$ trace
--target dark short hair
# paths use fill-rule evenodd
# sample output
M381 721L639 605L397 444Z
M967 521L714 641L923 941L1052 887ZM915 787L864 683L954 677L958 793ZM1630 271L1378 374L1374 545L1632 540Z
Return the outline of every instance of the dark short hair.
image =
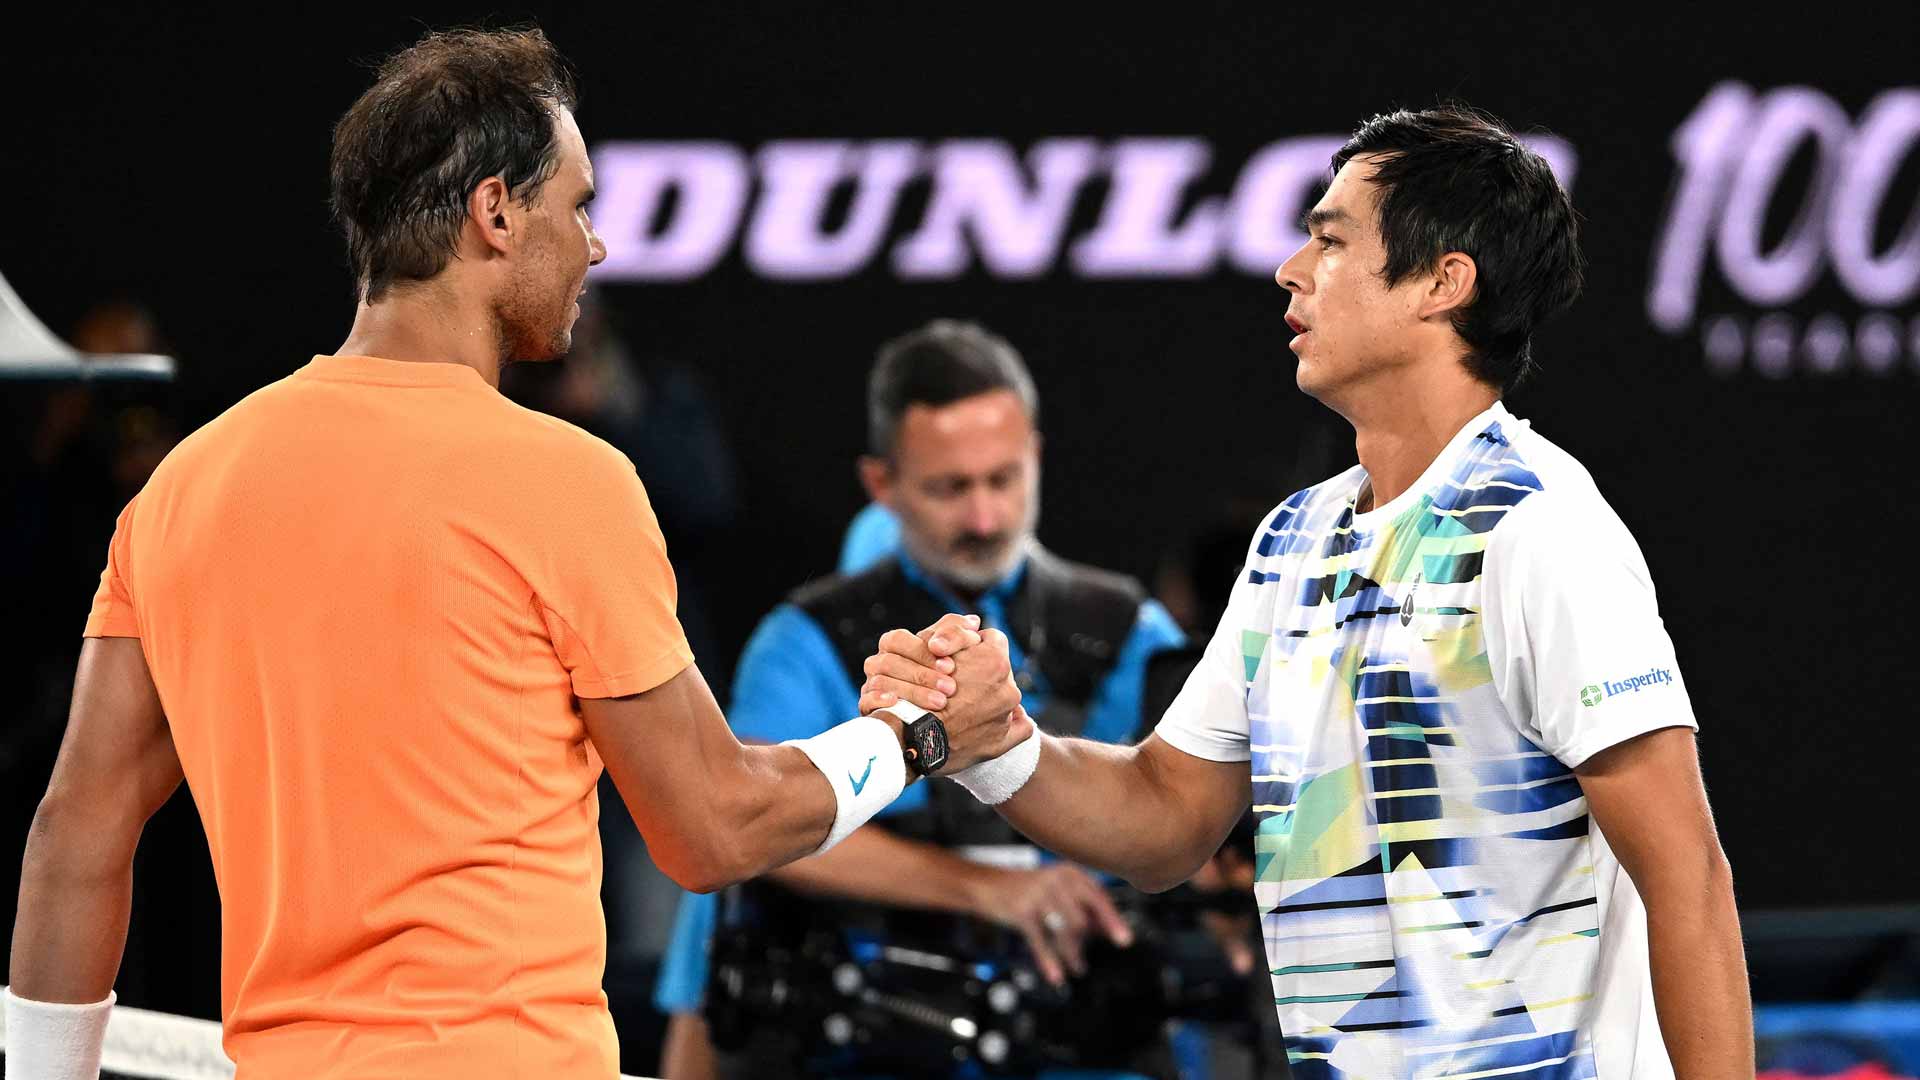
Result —
M334 128L330 167L332 213L344 232L358 297L375 302L396 282L426 280L438 274L455 251L470 194L485 179L498 175L522 205L529 205L559 165L555 109L574 109L578 100L568 66L539 28L492 30L467 29L430 33L416 44L388 58L378 69L375 83L351 107Z
M1038 424L1038 397L1031 376L1019 354L1008 341L972 322L936 320L881 345L868 384L869 452L877 457L891 457L902 416L911 405L941 406L992 391L1011 390L1017 395L1031 421Z
M1469 347L1468 367L1478 379L1506 391L1532 370L1531 337L1536 328L1571 305L1582 289L1584 274L1576 214L1544 158L1526 148L1501 121L1484 112L1457 104L1416 111L1398 110L1366 121L1331 159L1334 174L1358 155L1385 155L1371 180L1379 190L1378 224L1388 257L1382 274L1390 287L1435 266L1444 254L1457 251L1472 257L1477 267L1476 295L1453 315L1453 327Z

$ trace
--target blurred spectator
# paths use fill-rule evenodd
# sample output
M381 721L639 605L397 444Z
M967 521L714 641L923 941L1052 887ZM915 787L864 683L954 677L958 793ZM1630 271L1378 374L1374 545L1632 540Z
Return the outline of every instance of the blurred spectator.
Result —
M49 614L54 621L10 651L1 669L20 702L0 732L0 789L10 821L28 821L52 767L65 726L81 639L81 624L101 571L116 516L180 438L173 389L167 384L60 381L10 385L0 443L0 576L24 611ZM183 794L151 821L138 857L141 864L165 871L136 875L134 917L118 986L122 1002L184 1009L183 996L210 1009L217 1000L217 901L205 842ZM172 353L155 316L146 306L124 299L93 304L76 320L67 338L85 353ZM0 844L0 884L10 904L15 895L23 834L9 833Z
M121 354L144 353L164 354L168 351L153 314L142 305L126 300L116 300L98 304L87 310L75 323L69 341L75 348L87 353Z
M9 400L4 448L0 450L0 502L7 522L0 536L0 564L24 610L40 612L83 611L97 580L115 517L177 439L177 428L156 403L166 394L151 385L128 389L66 381L24 384ZM30 703L15 723L0 731L0 776L24 782L49 766L61 732L80 640L77 621L70 634L35 634L13 661L22 665L10 685L24 689ZM131 302L115 301L91 307L74 325L71 343L85 352L164 352L167 348L151 312ZM24 790L43 791L44 783L27 783Z

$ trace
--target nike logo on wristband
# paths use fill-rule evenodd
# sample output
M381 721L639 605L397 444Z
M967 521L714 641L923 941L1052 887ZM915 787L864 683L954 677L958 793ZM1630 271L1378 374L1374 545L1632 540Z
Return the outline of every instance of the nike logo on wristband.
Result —
M878 755L870 756L864 772L856 779L849 770L848 776L852 786L853 795L859 796L871 775L873 764Z

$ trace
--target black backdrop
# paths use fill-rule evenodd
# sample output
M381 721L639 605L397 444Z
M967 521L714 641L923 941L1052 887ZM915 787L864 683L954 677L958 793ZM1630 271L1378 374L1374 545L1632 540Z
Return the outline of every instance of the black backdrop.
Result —
M1911 788L1916 586L1901 554L1916 525L1910 469L1920 325L1900 268L1918 259L1920 149L1902 126L1919 19L1901 5L1803 10L1784 28L1748 4L1671 5L1656 13L1603 5L1541 5L1489 15L1342 6L1174 7L1122 18L1106 4L1066 16L1029 8L905 14L880 6L675 7L631 4L542 13L512 9L314 17L66 10L8 48L7 221L0 271L57 328L102 296L136 296L155 308L184 365L178 392L194 424L341 340L351 315L342 256L324 210L328 127L369 79L363 64L434 24L535 15L580 68L583 127L598 156L610 140L708 140L754 152L773 139L991 140L1019 155L1052 138L1191 137L1210 145L1213 160L1174 208L1174 221L1230 191L1243 164L1276 139L1342 133L1376 110L1457 96L1570 143L1591 271L1586 298L1536 343L1544 371L1511 405L1587 464L1645 548L1702 724L1705 767L1745 905L1911 902L1919 891L1905 821ZM1081 277L1066 251L1098 226L1115 187L1099 169L1074 203L1059 256L1016 278L971 259L956 277L905 280L888 256L936 197L925 178L908 183L881 248L849 274L822 280L772 279L742 256L744 226L710 271L681 281L609 281L605 293L639 350L692 366L707 384L741 461L746 515L710 588L724 654L783 590L830 566L841 528L861 502L850 463L862 444L861 385L875 343L936 314L980 318L1023 348L1044 399L1046 493L1042 537L1062 553L1142 573L1233 504L1263 506L1352 460L1348 430L1293 388L1281 294L1267 277L1221 264L1192 276ZM1780 151L1743 255L1738 181L1705 200L1704 244L1675 216L1688 191L1674 133L1729 81L1779 105L1721 114L1746 146L1726 175L1766 174L1768 148ZM1677 266L1698 255L1697 300L1661 329L1648 300L1660 250ZM85 594L33 620L36 635L78 632ZM1872 243L1863 256L1821 230L1866 214ZM1836 133L1824 156L1791 125L1802 113ZM1897 149L1883 184L1862 163L1872 144ZM1844 256L1895 282L1867 287L1835 267ZM1780 286L1794 252L1811 252L1812 270Z

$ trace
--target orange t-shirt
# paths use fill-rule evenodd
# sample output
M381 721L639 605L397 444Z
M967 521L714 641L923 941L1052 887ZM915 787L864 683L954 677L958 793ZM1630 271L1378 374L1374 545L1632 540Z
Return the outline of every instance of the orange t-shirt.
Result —
M464 365L326 356L256 392L181 443L120 517L85 635L139 637L210 844L223 905L222 1005L226 1048L244 1078L614 1077L618 1049L602 986L605 956L595 784L603 769L572 698L625 696L659 686L693 661L675 614L676 586L656 520L632 464L614 448L568 424L516 406Z

